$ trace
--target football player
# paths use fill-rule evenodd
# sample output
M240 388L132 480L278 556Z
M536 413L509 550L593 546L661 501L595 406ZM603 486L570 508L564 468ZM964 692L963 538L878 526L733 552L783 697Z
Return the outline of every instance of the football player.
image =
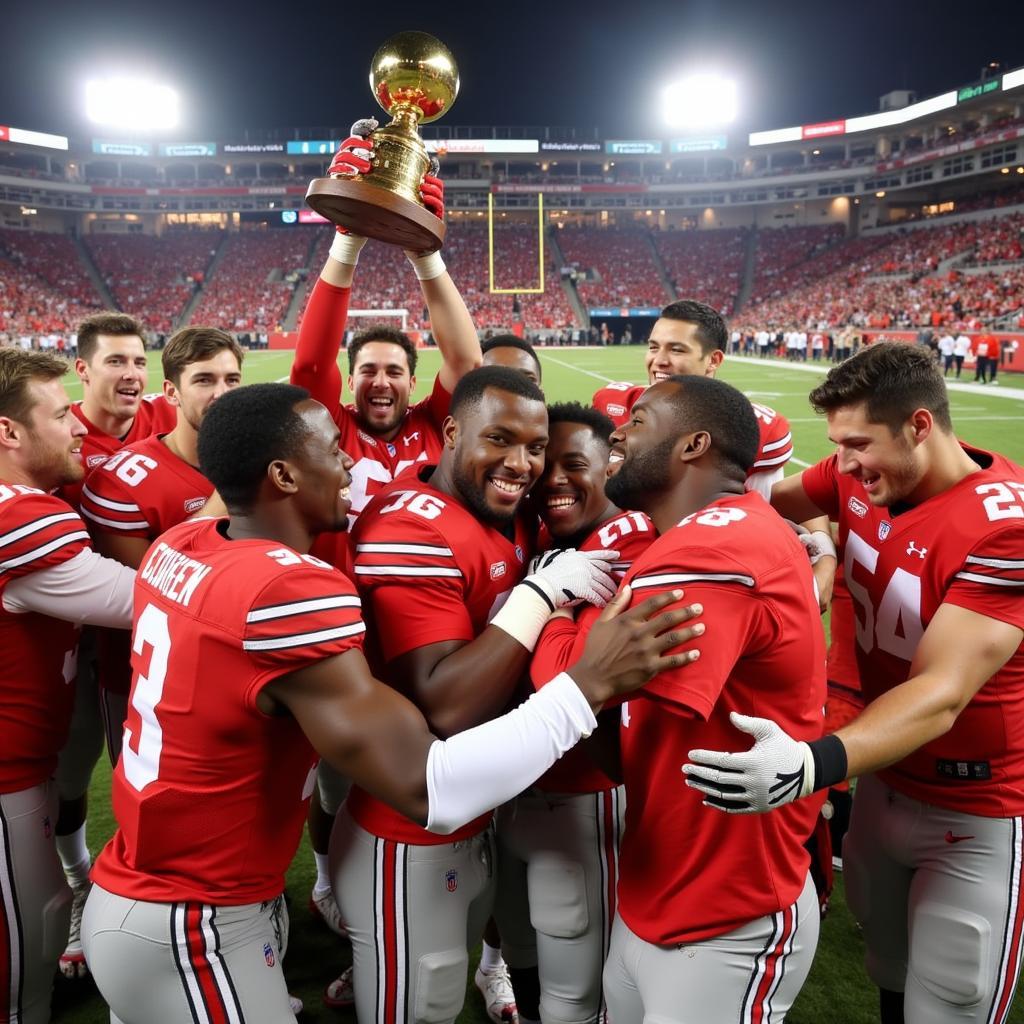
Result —
M863 927L868 974L879 985L883 1024L920 1020L994 1023L1006 1020L1020 968L1024 907L1019 897L1024 819L1024 469L1001 456L963 444L955 436L942 374L927 348L877 342L834 368L810 395L811 406L825 415L837 453L777 486L772 501L783 514L800 518L822 512L839 523L845 581L854 603L857 656L866 708L853 721L816 742L805 743L772 713L736 722L756 743L740 755L694 749L684 771L712 805L740 813L769 810L853 776L860 777L842 860L849 904ZM758 714L755 704L736 710Z
M83 922L83 940L95 983L122 1024L179 1024L184 1020L254 1019L271 1024L294 1022L280 965L287 937L283 875L297 848L318 756L419 825L446 835L519 791L595 725L593 712L616 693L641 684L653 673L693 661L695 652L667 653L692 639L684 611L656 614L681 592L619 616L623 601L613 602L592 636L585 656L550 686L508 715L443 741L434 736L416 706L372 677L361 650L364 628L357 594L347 577L307 553L318 532L346 527L351 460L339 447L340 431L325 408L293 385L267 384L233 389L212 404L199 431L199 464L229 508L229 517L192 520L168 530L146 553L135 581L132 688L122 756L115 771L113 801L119 829L98 858ZM532 601L522 602L508 627L518 635L532 627Z
M647 512L660 536L635 558L624 579L636 597L686 583L688 600L699 601L709 619L729 622L730 629L705 648L694 672L662 674L622 708L619 738L628 806L621 845L618 905L603 982L610 1017L614 1021L690 1021L718 1024L785 1016L809 971L818 936L819 914L805 844L823 799L794 805L778 819L714 816L679 782L679 765L693 745L725 742L735 735L729 712L751 705L771 707L802 740L820 737L825 687L825 647L809 563L792 529L744 482L759 448L758 420L747 399L732 387L707 377L675 376L651 386L634 405L629 423L612 435L625 457L605 489L616 506ZM588 609L581 614L581 637L596 614Z
M0 1019L32 1024L48 1021L54 971L67 943L72 897L56 851L57 790L53 779L58 753L66 742L73 703L79 628L84 622L127 629L131 622L132 571L92 551L88 534L77 512L51 491L81 481L84 427L75 416L61 381L67 363L53 355L5 347L0 350L0 643L4 654L0 668Z

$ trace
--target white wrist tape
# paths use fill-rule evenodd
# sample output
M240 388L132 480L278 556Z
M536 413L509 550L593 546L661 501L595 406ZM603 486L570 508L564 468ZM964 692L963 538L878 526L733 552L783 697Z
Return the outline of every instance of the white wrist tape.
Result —
M817 551L817 555L812 555L811 560L813 566L820 558L828 556L833 558L837 558L837 551L831 536L823 531L815 531L810 534L809 541L813 544Z
M439 251L421 255L406 250L405 253L417 277L421 281L430 280L438 277L445 272L446 266Z
M468 822L517 795L538 778L581 739L591 734L597 723L588 701L571 677L563 672L514 710L499 718L432 744L428 753L426 772L428 799L427 829L438 834L449 834Z
M357 265L360 251L366 242L366 238L356 235L336 232L335 237L330 247L329 254L331 258L340 263L353 266Z
M534 587L522 582L512 590L501 609L490 619L490 625L494 625L505 632L529 651L533 651L537 641L554 607L554 602L548 603Z

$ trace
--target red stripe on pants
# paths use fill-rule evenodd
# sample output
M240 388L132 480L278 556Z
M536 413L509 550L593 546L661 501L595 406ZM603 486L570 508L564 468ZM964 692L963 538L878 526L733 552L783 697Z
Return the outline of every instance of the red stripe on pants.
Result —
M198 984L209 1020L213 1024L230 1024L226 1008L207 956L208 952L205 936L202 929L202 904L188 903L186 907L186 941L189 957L189 961Z
M774 984L786 946L793 934L795 917L793 907L787 907L782 912L782 924L780 937L767 956L763 974L756 991L753 1005L751 1009L751 1024L763 1024L766 1018L766 1004L773 988Z

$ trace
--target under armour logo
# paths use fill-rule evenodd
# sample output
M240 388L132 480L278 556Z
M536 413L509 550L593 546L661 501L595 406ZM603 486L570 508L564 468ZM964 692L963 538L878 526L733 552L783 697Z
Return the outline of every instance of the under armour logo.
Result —
M414 441L419 439L420 435L419 431L414 431L409 435L403 437L403 443L407 446Z
M928 548L919 548L916 546L914 541L910 541L906 551L907 555L917 554L923 561L927 553Z

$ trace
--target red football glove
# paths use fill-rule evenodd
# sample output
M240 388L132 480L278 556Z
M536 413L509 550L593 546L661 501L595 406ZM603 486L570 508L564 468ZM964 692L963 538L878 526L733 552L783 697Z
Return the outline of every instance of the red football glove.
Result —
M424 177L420 186L419 195L425 207L439 219L444 219L444 187L441 179L428 172Z
M370 172L372 166L370 158L373 148L373 140L371 136L363 137L351 135L342 142L327 171L327 175L338 175L349 177L359 174L365 174Z

